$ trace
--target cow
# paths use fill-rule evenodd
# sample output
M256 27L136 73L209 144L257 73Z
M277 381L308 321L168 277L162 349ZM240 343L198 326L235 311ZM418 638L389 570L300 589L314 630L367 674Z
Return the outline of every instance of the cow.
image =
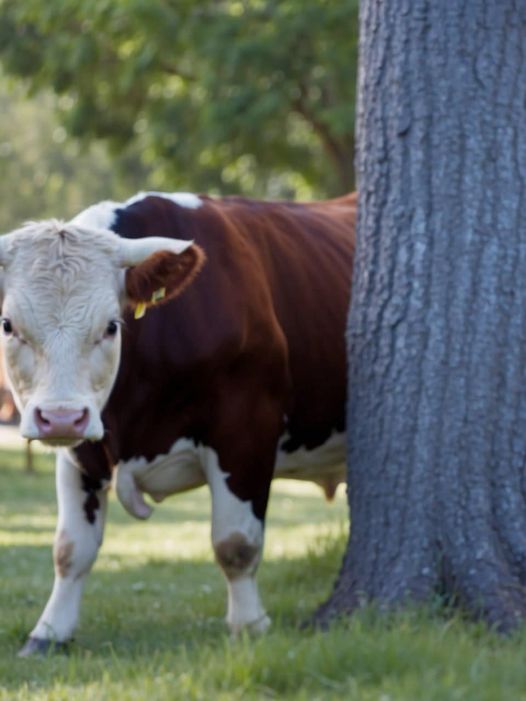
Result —
M346 358L344 332L351 285L357 195L353 194L321 203L265 202L235 196L216 198L191 193L141 193L123 203L103 202L89 207L67 223L55 220L30 223L0 238L1 348L8 380L20 414L22 436L55 447L58 520L53 549L55 576L52 592L44 611L19 654L25 657L67 644L77 623L83 586L102 542L108 488L112 483L124 508L135 518L147 519L153 508L145 493L157 503L170 495L207 484L212 499L211 536L214 555L226 579L228 598L226 621L233 634L243 630L263 632L271 622L259 597L255 577L263 546L265 514L272 476L313 480L321 485L329 498L345 476L345 425Z

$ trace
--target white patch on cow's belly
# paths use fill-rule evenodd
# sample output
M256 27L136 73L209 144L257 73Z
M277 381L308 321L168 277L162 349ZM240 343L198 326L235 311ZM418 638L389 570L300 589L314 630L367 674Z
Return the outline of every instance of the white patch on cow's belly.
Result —
M118 496L124 507L133 515L139 518L147 518L151 512L151 508L145 504L142 493L147 493L158 503L170 495L198 487L206 483L205 475L201 467L198 450L192 441L186 438L180 438L173 445L167 454L158 455L151 462L142 457L121 462L117 467L115 485Z
M281 438L277 454L275 476L292 479L319 481L327 476L340 476L343 481L346 475L346 438L345 433L338 433L334 432L325 443L311 450L302 447L290 453L283 451L280 447L290 438L287 434Z
M202 205L202 201L198 196L193 193L184 192L170 193L155 191L142 191L127 200L124 204L125 207L129 206L144 199L149 196L155 196L167 199L182 207L193 209L197 209Z

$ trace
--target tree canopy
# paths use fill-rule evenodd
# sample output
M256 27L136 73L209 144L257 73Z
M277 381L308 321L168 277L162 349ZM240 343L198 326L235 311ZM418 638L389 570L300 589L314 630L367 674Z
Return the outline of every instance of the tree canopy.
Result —
M227 192L238 191L270 196L336 195L353 188L354 78L357 47L357 0L198 0L95 0L89 5L75 1L2 0L0 20L0 59L7 73L22 77L33 92L49 87L60 96L60 120L69 134L84 139L105 139L116 153L129 148L151 172L150 186Z
M19 86L11 84L0 72L0 167L2 175L0 182L0 234L12 229L25 221L50 216L66 219L96 201L109 198L122 199L143 186L146 175L137 159L129 153L111 161L103 144L83 144L68 138L55 113L56 100L48 91L30 99L26 98ZM121 174L116 178L113 170L118 170Z

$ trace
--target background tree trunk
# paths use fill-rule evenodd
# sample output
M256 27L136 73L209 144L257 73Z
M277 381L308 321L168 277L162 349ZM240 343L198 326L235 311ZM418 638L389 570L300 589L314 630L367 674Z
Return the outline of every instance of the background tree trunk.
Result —
M357 255L348 333L349 367L349 477L352 532L335 591L317 615L322 622L371 600L386 606L429 599L437 590L454 597L463 607L503 630L512 627L526 615L526 511L525 507L526 397L526 3L497 0L390 0L362 0L357 145L357 175L360 194Z

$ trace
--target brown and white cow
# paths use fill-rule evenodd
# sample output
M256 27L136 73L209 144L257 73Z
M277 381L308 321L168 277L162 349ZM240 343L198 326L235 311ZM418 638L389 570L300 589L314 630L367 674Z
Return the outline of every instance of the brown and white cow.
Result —
M50 221L30 224L0 239L0 297L2 301L2 347L7 374L21 415L21 434L57 447L57 488L59 516L54 547L55 579L51 597L21 653L27 655L69 640L77 623L83 585L102 541L108 486L113 478L120 501L133 516L146 519L152 511L143 494L159 502L166 496L207 483L212 496L212 545L229 587L227 621L231 630L263 630L270 624L256 587L255 574L262 552L265 514L272 475L315 480L330 494L344 477L345 331L354 245L356 196L315 203L261 202L236 197L216 198L186 194L142 193L123 204L105 202L85 210L69 223Z

